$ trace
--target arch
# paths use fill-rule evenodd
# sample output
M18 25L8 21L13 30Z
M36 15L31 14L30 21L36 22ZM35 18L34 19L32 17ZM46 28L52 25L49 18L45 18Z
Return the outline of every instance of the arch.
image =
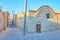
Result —
M37 21L36 26L36 32L41 32L41 22L39 21Z
M52 8L47 5L43 5L45 6L41 6L37 11L37 13L36 17L44 17L47 15L44 13L50 13L51 17L54 17L54 12ZM45 15L45 16L41 16L44 15ZM43 11L44 11L44 12L43 13Z

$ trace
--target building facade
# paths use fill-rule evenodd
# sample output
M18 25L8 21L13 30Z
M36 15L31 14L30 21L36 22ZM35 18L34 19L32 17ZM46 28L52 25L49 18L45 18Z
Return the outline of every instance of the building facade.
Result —
M29 10L27 11L27 15L28 15L26 21L27 24L26 24L26 30L27 32L36 32L37 30L36 30L36 25L38 21L40 22L41 30L40 30L42 33L43 31L54 31L54 30L59 30L60 29L60 21L59 20L60 20L60 13L56 13L56 12L54 12L54 10L49 6L47 5L41 6L41 7L34 11L34 10ZM19 23L24 22L24 17L21 19L18 18L19 20L22 20L23 19L23 21L19 22ZM20 27L24 28L24 26L23 25L25 24L23 23L24 24L19 26ZM23 14L24 15L24 14ZM18 21L18 20L17 20ZM18 22L17 23L18 23Z
M0 10L0 30L2 30L4 26L3 27L4 22L3 18L2 7L1 5Z
M4 25L3 29L4 29L5 31L6 27L8 27L9 23L9 12L7 11L2 13L4 14L3 15Z
M15 26L17 22L17 14L14 14L13 17L12 22Z

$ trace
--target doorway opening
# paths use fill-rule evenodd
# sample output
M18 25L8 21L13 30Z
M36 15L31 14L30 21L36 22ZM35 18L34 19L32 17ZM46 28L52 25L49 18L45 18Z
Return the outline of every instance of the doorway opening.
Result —
M41 22L39 20L36 24L36 32L41 32Z

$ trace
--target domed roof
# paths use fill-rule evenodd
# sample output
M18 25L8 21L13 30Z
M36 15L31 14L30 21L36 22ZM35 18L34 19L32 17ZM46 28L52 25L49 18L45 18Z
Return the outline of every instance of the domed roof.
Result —
M41 6L37 11L37 13L36 17L37 17L43 12L49 12L53 15L54 15L54 11L53 10L50 6L46 5Z
M40 10L40 9L45 7L46 8L50 8L53 12L53 10L50 6L46 5L41 6L38 10L37 8L37 11Z

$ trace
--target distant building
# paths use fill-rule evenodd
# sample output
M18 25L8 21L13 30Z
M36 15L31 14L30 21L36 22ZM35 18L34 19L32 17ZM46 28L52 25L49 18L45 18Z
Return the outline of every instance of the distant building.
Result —
M17 14L13 14L13 19L12 20L13 24L15 24L16 26Z
M9 23L7 24L11 25L12 23L12 18L9 17L9 21L8 19Z

